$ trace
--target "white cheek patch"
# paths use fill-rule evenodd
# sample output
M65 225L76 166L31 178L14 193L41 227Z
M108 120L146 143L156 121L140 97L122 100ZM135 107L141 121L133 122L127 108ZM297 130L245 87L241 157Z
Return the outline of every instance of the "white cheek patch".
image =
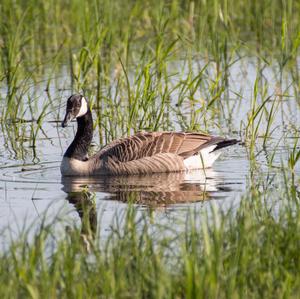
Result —
M84 97L82 97L81 102L81 106L79 112L76 117L77 117L77 118L82 116L86 114L88 110L88 107L87 102Z

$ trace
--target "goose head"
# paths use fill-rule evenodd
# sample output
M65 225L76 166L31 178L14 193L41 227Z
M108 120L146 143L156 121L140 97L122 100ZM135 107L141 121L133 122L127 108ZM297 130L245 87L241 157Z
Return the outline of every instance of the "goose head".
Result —
M70 96L67 101L66 113L64 119L62 123L62 127L66 127L67 126L69 122L76 118L76 119L81 117L85 115L88 111L88 105L87 101L82 95L76 94L71 96Z

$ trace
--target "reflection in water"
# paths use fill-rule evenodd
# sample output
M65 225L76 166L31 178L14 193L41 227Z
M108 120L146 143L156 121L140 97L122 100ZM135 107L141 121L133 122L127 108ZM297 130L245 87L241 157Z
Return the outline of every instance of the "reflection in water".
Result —
M87 251L90 252L91 241L95 239L97 228L97 214L95 202L93 194L89 192L85 187L81 191L69 192L66 199L72 204L73 204L77 211L81 220L81 235L84 246Z
M216 174L210 169L205 172L201 171L185 173L165 173L149 175L118 176L94 177L62 177L63 190L67 193L73 192L81 192L84 187L88 186L89 190L95 192L104 192L109 194L109 199L112 199L128 203L128 202L150 206L165 206L170 204L195 202L210 199L210 192L217 191L216 179Z
M78 192L69 192L66 199L72 204L73 204L77 211L82 222L82 234L94 237L96 233L97 225L97 218L96 207L94 199L94 195L84 188L82 191Z
M63 190L68 194L66 199L75 206L82 221L82 235L87 246L89 246L89 241L95 237L97 226L97 216L95 202L92 197L95 192L103 192L107 193L109 199L121 201L127 203L139 204L154 207L167 206L172 204L197 202L210 199L212 198L211 193L223 190L224 193L224 188L218 186L220 182L216 173L211 169L204 171L203 170L186 173L165 173L148 175L93 177L62 177Z

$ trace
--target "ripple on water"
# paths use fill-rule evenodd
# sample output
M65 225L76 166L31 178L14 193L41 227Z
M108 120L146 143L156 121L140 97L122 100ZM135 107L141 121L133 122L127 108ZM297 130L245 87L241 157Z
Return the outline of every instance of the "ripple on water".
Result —
M0 180L5 182L24 183L35 183L52 184L56 184L60 182L60 173L57 171L59 167L57 162L47 162L45 163L36 164L16 165L11 165L4 167L0 168Z

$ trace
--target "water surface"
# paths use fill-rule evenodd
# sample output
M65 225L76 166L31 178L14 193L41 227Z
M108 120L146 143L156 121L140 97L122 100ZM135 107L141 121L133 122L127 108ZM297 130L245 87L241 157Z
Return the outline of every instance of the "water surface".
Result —
M52 101L48 108L47 114L34 144L32 140L32 134L36 129L35 120L29 118L26 122L21 121L16 124L8 121L3 125L0 134L0 186L1 190L0 201L0 229L9 225L14 232L20 231L26 222L29 226L33 220L42 221L45 211L49 222L59 214L64 220L80 224L80 202L83 190L94 194L95 210L96 215L101 215L101 231L109 231L115 212L126 209L128 202L133 203L139 211L154 210L158 222L166 220L166 215L184 218L187 211L195 208L201 210L209 208L212 202L225 210L237 205L249 186L249 180L262 180L275 186L283 179L278 169L288 158L290 150L294 146L300 115L299 105L289 77L283 82L281 87L289 97L282 98L272 123L272 133L266 147L262 148L263 136L257 138L256 161L256 173L250 172L249 147L242 145L237 145L227 148L211 169L195 171L190 173L160 174L148 176L114 177L71 178L62 179L59 168L63 153L72 140L76 129L76 122L64 130L59 126L64 113L64 104L71 91L67 89L70 83L63 75L56 83L51 85L47 97L42 84L31 89L27 92L36 99L37 109L41 109L51 93ZM227 103L221 107L223 115L218 123L213 119L209 122L208 131L237 138L243 135L243 131L251 106L252 90L256 75L255 64L248 58L233 65L230 71ZM174 128L180 130L180 121L183 115L187 121L191 116L191 107L187 106L178 113L176 109L170 113ZM269 82L268 91L273 97L276 92L277 80L272 67L264 69L264 75ZM96 128L93 151L99 148L99 133ZM176 108L176 93L171 100ZM262 121L261 130L265 131L266 123ZM175 76L172 80L174 84L181 78ZM270 109L272 101L265 108ZM197 109L200 102L192 109ZM26 121L26 112L23 117ZM299 172L299 167L295 170Z

